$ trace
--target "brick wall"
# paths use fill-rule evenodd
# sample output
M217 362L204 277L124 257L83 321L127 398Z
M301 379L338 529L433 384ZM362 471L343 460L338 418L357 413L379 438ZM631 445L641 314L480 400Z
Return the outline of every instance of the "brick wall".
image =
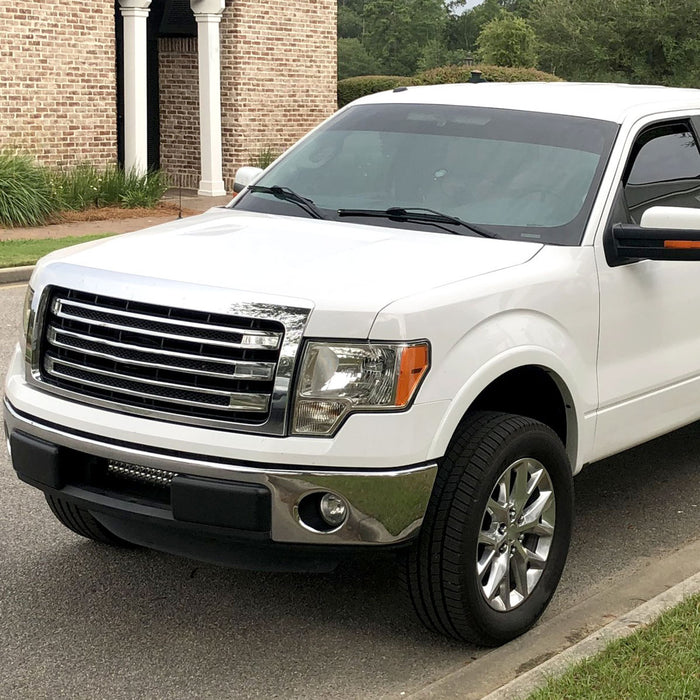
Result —
M227 0L221 27L222 47L222 112L224 179L229 189L237 167L250 163L256 154L267 148L279 153L336 110L336 20L337 0Z
M24 0L0 0L0 147L21 147L37 156L42 162L56 166L67 166L77 161L88 160L99 165L116 162L116 96L114 10L113 0L95 0L85 3L68 0L43 0L39 2Z
M173 185L195 189L199 187L200 152L197 39L193 38L160 38L159 43L160 116L161 120L160 156L161 168L169 175Z
M116 100L114 0L94 0L86 4L70 0L44 0L40 3L18 0L0 0L0 146L17 146L32 152L44 163L64 167L84 159L100 165L116 162ZM279 153L334 111L336 90L336 0L227 0L221 26L222 106L224 177L229 190L236 170L266 149ZM199 138L196 39L160 39L159 64L161 91L161 165L176 183L196 188L199 180Z
M257 154L267 149L279 154L336 109L336 0L228 0L220 27L221 43L222 121L224 177L227 190L231 191L236 168L253 162ZM199 175L199 133L196 39L161 39L159 47L161 116L161 165L176 183L197 188Z

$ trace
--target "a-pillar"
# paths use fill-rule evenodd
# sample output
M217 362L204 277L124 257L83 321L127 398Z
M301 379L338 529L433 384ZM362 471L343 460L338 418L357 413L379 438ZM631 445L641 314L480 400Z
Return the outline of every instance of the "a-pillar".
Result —
M221 111L220 23L225 6L225 0L190 0L190 6L195 15L198 31L199 103L200 117L201 177L198 194L208 196L221 196L226 194L223 178L222 159Z
M124 60L123 72L124 78L124 166L127 171L133 170L141 174L147 171L148 153L147 135L148 131L147 94L147 21L151 0L119 0L120 10L123 18L124 28L123 54Z

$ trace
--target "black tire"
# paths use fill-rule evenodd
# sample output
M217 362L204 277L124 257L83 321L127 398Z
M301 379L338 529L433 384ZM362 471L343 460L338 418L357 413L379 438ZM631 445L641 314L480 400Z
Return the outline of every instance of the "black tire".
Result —
M418 617L430 629L457 639L485 646L498 646L524 633L539 619L555 591L565 564L571 535L573 508L573 481L568 457L560 440L548 426L529 418L501 413L474 412L463 421L441 463L418 541L405 557L403 579ZM516 509L524 515L516 521L515 508L495 510L500 494L505 493L505 484L511 484L513 500L505 499L506 503L524 503ZM532 484L547 484L525 498L517 499L516 475L524 472L529 494ZM548 504L535 525L528 524L543 502ZM495 582L500 575L501 583L490 599L491 576ZM531 555L544 559L544 563L532 564ZM501 523L490 513L497 513L509 524ZM487 573L477 572L477 561L481 567L488 566ZM504 568L489 562L507 562ZM539 577L531 587L529 576ZM521 595L522 600L512 605L513 599ZM501 610L494 607L508 601ZM540 476L543 465L547 476ZM482 538L491 538L485 545ZM527 534L516 534L527 529Z
M115 546L128 547L134 546L114 535L102 525L87 511L66 500L45 494L46 501L54 515L64 526L81 536L101 543Z

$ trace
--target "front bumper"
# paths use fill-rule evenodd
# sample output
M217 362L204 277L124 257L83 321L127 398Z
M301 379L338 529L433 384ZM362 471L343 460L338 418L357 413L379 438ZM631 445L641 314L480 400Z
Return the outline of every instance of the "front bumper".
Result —
M287 545L325 545L334 549L352 545L391 546L409 542L420 528L436 475L437 463L382 470L304 468L207 458L199 455L112 440L48 423L17 410L6 398L4 406L5 430L13 452L13 464L20 478L46 492L70 500L89 511L109 529L125 539L172 552L197 557L197 548L184 546L188 536L196 534L212 540ZM306 496L329 491L341 497L348 506L348 517L340 528L326 532L315 529L300 518L299 504ZM127 480L122 491L112 476L104 477L111 462L173 474L171 483L160 493L144 487L141 491ZM141 521L143 532L154 527L162 536L150 532L146 542L139 541L137 529L125 527L127 522ZM215 554L200 558L223 560Z

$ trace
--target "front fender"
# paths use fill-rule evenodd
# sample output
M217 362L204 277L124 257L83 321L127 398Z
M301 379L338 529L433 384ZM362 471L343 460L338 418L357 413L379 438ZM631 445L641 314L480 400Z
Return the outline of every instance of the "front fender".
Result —
M592 444L595 426L593 416L587 417L585 412L579 409L582 402L570 377L567 383L567 369L556 355L544 348L533 346L520 346L508 350L489 360L471 375L458 390L445 413L429 448L429 455L434 459L444 455L453 436L460 422L479 396L488 386L508 372L525 367L534 366L545 370L553 380L561 393L566 410L567 428L567 440L566 449L575 474L582 466L580 444Z
M595 426L593 412L597 399L595 376L595 334L592 342L583 342L576 330L578 323L569 327L546 313L520 309L514 309L495 314L473 327L463 335L436 361L432 374L421 392L421 400L430 401L449 398L450 403L430 448L431 457L443 456L459 423L476 399L491 383L511 370L529 366L536 366L548 372L559 389L566 407L567 421L567 449L571 463L576 471L580 468L580 446L592 443Z
M505 373L521 367L536 366L548 372L557 385L567 408L567 447L574 471L580 469L593 444L598 396L596 365L599 324L599 299L596 268L592 248L545 246L543 250L526 263L440 287L423 294L398 300L381 311L374 323L370 337L378 340L428 338L432 345L432 363L415 403L446 401L449 405L430 447L428 458L438 458L444 454L458 424L482 391Z

